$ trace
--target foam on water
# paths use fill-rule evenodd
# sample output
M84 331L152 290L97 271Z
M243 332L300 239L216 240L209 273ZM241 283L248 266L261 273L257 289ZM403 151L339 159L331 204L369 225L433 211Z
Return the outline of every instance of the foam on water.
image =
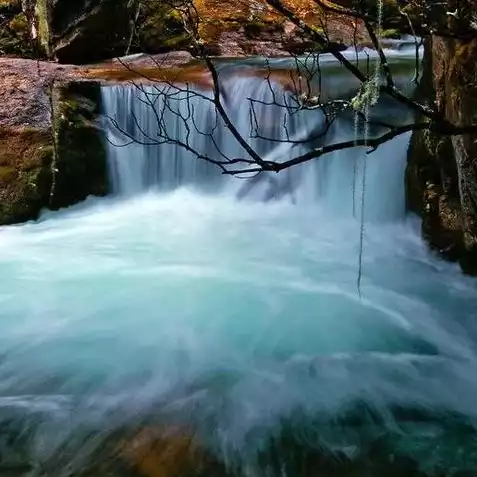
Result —
M152 406L164 413L205 422L212 415L216 424L214 439L221 435L234 449L243 446L251 432L270 430L297 408L307 413L333 416L358 400L383 409L398 405L464 414L471 423L475 419L476 323L475 280L463 277L455 266L433 258L419 238L416 223L370 226L366 235L362 300L356 290L359 224L351 220L338 220L317 206L297 208L288 203L256 204L240 203L227 196L210 197L182 189L166 195L150 194L126 201L102 201L48 216L38 223L4 229L0 235L2 350L0 390L0 409L34 409L50 410L50 419L65 412L78 427L91 420L100 426L150 412ZM113 418L111 412L120 409L121 413Z
M388 431L406 448L405 455L416 456L430 468L458 468L477 465L469 456L464 467L455 463L456 442L445 443L445 416L458 416L473 428L477 417L473 398L477 393L477 315L476 280L463 276L457 266L436 258L421 240L418 220L404 216L403 174L408 136L387 144L368 157L363 272L360 298L357 287L360 223L352 217L352 180L355 161L360 175L364 152L341 151L300 171L296 197L266 202L237 199L237 187L223 178L207 164L196 164L176 149L150 150L138 146L110 151L111 175L119 196L87 202L65 211L45 213L38 222L0 229L0 321L2 325L0 337L0 422L10 422L12 415L27 421L37 455L49 455L84 430L105 433L133 420L171 420L199 428L206 444L223 456L238 452L245 459L288 420L306 416L306 425L321 424L303 438L313 447L338 448L351 455L364 444L368 432L378 437ZM151 118L138 105L135 91L111 87L103 92L108 113L126 127L130 109L145 125ZM334 141L354 135L352 120L341 119L325 140ZM367 420L359 405L381 416L379 426L373 418L367 431L342 423ZM258 83L233 83L234 99L247 88L262 96L268 94ZM290 153L280 145L260 152L279 156ZM295 133L312 126L305 117L296 119ZM405 411L419 414L418 422L398 417ZM205 123L211 110L199 110ZM173 133L180 134L176 124L170 123ZM237 123L247 121L238 112Z

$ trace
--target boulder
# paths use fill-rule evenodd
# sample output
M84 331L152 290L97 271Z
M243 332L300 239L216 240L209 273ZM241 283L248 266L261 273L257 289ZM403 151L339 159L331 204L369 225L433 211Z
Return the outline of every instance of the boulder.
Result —
M185 32L181 16L164 2L159 2L156 0L141 0L136 13L135 25L131 49L134 51L139 51L151 54L161 53L173 50L185 49L190 46L190 36Z
M32 7L31 2L36 0L24 0L24 9L44 51L61 63L83 64L92 63L100 60L137 52L156 53L184 48L189 45L189 39L183 28L181 19L166 3L155 0L72 0L37 0L33 9L35 15L31 15Z
M78 203L90 195L105 195L108 191L108 185L106 163L106 153L101 132L99 131L100 87L99 83L87 81L73 81L60 84L53 84L45 90L45 96L37 103L35 98L23 98L24 102L35 101L33 105L27 105L30 109L32 122L26 123L13 123L0 114L0 139L0 226L36 219L44 208L57 209ZM38 108L38 115L34 115Z
M78 64L92 62L105 58L123 54L127 49L131 35L134 2L126 0L56 0L37 0L35 8L39 39L43 47L49 55L56 58L59 62Z

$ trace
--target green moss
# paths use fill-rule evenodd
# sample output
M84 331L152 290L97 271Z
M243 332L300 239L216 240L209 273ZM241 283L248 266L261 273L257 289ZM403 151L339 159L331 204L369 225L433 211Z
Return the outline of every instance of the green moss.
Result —
M401 36L401 34L399 30L397 29L384 29L381 33L381 37L384 38L392 38L390 39L400 38Z
M4 11L0 7L0 13L3 18L3 26L0 26L0 54L8 55L12 55L31 58L35 57L35 50L30 39L30 29L27 18L22 12L20 6Z
M50 144L51 136L50 131L26 128L19 130L11 130L0 128L0 225L9 224L34 219L38 216L40 210L48 204L49 193L51 180L50 172L51 152Z
M188 45L190 42L190 38L188 34L186 33L181 34L183 35L179 35L163 40L162 45L166 50L177 50Z
M55 108L54 121L53 125L56 143L56 156L54 160L54 167L56 171L54 193L52 208L58 208L68 206L83 200L89 195L105 195L108 191L108 186L106 164L106 153L103 141L95 121L100 111L100 84L93 82L72 83L59 87L55 92L54 104Z
M0 13L5 14L17 13L21 12L22 8L21 4L21 0L0 0Z
M17 15L9 22L9 28L18 35L24 36L29 34L29 25L26 16L22 13Z
M316 33L320 34L324 32L323 28L322 27L312 26L311 29Z
M140 50L150 53L154 53L187 47L190 43L189 35L185 32L181 14L176 10L165 4L152 0L142 2L142 8L138 23L139 27L137 33L137 43L136 47Z
M37 0L35 7L35 13L37 18L38 26L38 37L41 45L47 54L51 54L50 38L49 23L49 19L48 0Z
M7 184L11 182L16 179L17 175L17 171L14 167L6 166L0 166L0 184L2 185Z

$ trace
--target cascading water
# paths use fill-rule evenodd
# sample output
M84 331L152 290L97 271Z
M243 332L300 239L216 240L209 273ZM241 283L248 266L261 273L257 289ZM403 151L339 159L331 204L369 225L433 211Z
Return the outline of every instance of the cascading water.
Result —
M147 86L139 88L135 86L114 86L103 90L103 100L107 114L106 125L108 137L109 156L113 190L120 194L133 194L153 188L164 190L189 185L216 191L226 184L218 167L197 158L194 153L176 144L180 141L202 154L218 160L224 155L229 158L244 157L244 152L239 144L225 128L212 103L199 97L188 98L188 92L177 92L165 98L170 87ZM276 86L272 90L266 82L250 78L224 82L227 92L227 101L232 119L241 134L248 138L250 121L247 99L251 95L257 100L271 102L274 94L281 94ZM282 139L283 125L288 117L287 129L293 140L306 139L320 124L320 116L305 114L287 115L285 108L276 107L259 110L256 119L261 128L257 133L266 137ZM284 155L291 146L275 147L275 143L259 138L251 141L256 152L264 157L280 149ZM292 149L294 154L305 149L299 145ZM128 147L116 147L125 142L133 142ZM164 125L159 124L160 118L164 114L166 118ZM162 127L161 137L157 137L157 130ZM187 123L181 118L193 116ZM210 98L212 93L200 92ZM188 133L187 128L192 128L193 134ZM154 144L144 148L143 143ZM114 123L109 122L107 118L114 118ZM130 161L131 155L139 159ZM121 138L121 130L127 134Z
M0 230L0 318L2 322L0 374L0 423L10 434L0 451L0 464L18 465L24 457L37 475L104 475L87 472L93 459L103 471L131 428L188 428L227 469L228 474L262 476L361 476L408 475L431 477L477 471L476 440L477 301L475 280L463 276L456 266L437 259L421 240L416 220L404 216L403 181L407 137L386 144L368 157L362 295L355 290L361 224L351 214L353 164L362 162L364 151L342 150L278 179L255 184L222 176L213 165L195 159L175 145L109 147L111 176L116 196L91 201L66 211L44 214L40 221ZM149 92L118 86L103 88L105 113L137 140L155 136L155 114L140 101ZM242 95L264 100L270 92L262 83L231 74L224 95L230 116L243 131L249 124ZM259 153L279 159L301 151L299 147L251 139ZM321 116L303 112L290 123L290 134L298 137L320 127ZM353 113L343 116L322 140L326 142L354 138ZM332 69L330 92L352 98L357 86ZM278 134L279 111L260 110L263 134ZM202 99L195 104L196 124L202 128L214 123L213 112ZM243 154L229 135L218 129L214 140L230 155ZM400 116L400 109L382 101L370 114ZM213 154L210 138L200 134L191 138L194 147ZM184 131L169 109L168 132L180 138ZM111 126L107 130L109 141L124 144L124 136ZM127 476L116 466L110 475Z
M227 179L216 166L196 157L191 151L176 144L180 142L212 159L249 157L233 136L224 126L212 103L199 97L187 100L188 92L170 92L170 86L114 86L103 88L103 101L106 113L105 124L113 190L120 195L132 195L153 189L164 191L183 186L191 186L214 193L223 190L242 199L248 197L261 200L287 198L303 203L318 202L328 210L343 215L351 202L351 194L355 194L359 203L363 202L361 193L350 189L350 174L356 175L356 168L360 169L359 180L363 178L364 165L367 158L374 186L369 192L370 209L368 219L373 220L393 220L403 217L405 211L403 181L408 135L383 145L379 152L368 156L363 149L342 150L326 156L317 162L287 170L280 174L262 174L254 180L240 181ZM223 101L231 120L243 137L248 138L253 149L265 159L278 162L295 157L323 144L349 140L353 133L352 113L345 113L331 126L324 137L318 137L326 127L324 114L319 110L294 110L292 114L285 108L272 103L295 104L292 93L284 92L280 85L252 77L237 78L225 76L222 86L225 92ZM413 120L405 111L393 104L383 104L373 113L383 116L391 109L400 122ZM328 94L337 97L351 94L353 87L341 79L342 85L337 82L328 86ZM305 145L299 142L316 135L316 140ZM254 100L254 113L252 119L248 100ZM393 153L394 161L382 160ZM187 128L201 130L191 135ZM211 98L212 93L200 92L204 96ZM192 116L187 126L183 118ZM366 126L365 135L370 132Z

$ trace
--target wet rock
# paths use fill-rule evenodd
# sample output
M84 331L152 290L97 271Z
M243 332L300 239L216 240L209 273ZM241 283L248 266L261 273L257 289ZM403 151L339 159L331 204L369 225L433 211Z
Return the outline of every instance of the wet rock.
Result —
M438 131L423 131L414 133L411 141L406 177L408 206L423 218L423 234L434 249L447 258L458 261L465 272L477 274L477 135L471 134L449 137L442 136ZM435 37L425 45L424 74L417 94L420 101L436 104L445 119L456 125L477 124L477 87L474 80L477 74L477 39L475 35L466 35L468 25L454 24L454 20L449 20L448 27L458 35L460 39ZM475 11L477 4L476 0L467 0L459 5L463 11ZM455 11L453 2L449 0L448 11ZM461 15L468 21L469 16Z
M45 475L85 477L219 477L229 477L230 475L220 463L207 451L193 431L181 426L152 426L135 429L116 429L106 434L96 433L85 435L83 440L67 443L53 454L43 466Z
M101 98L100 91L100 84L95 82L71 82L58 86L53 90L54 108L53 126L55 137L55 152L52 176L52 186L49 207L55 209L70 206L83 200L90 195L102 196L108 193L108 184L106 160L106 152L99 123L100 105Z
M147 477L199 476L227 475L224 468L202 447L198 438L191 431L178 427L172 427L163 429L151 428L142 429L130 440L120 444L120 456L140 475Z
M20 477L28 475L32 471L34 467L31 461L32 435L31 429L29 429L21 419L2 419L0 422L0 475L3 477Z

